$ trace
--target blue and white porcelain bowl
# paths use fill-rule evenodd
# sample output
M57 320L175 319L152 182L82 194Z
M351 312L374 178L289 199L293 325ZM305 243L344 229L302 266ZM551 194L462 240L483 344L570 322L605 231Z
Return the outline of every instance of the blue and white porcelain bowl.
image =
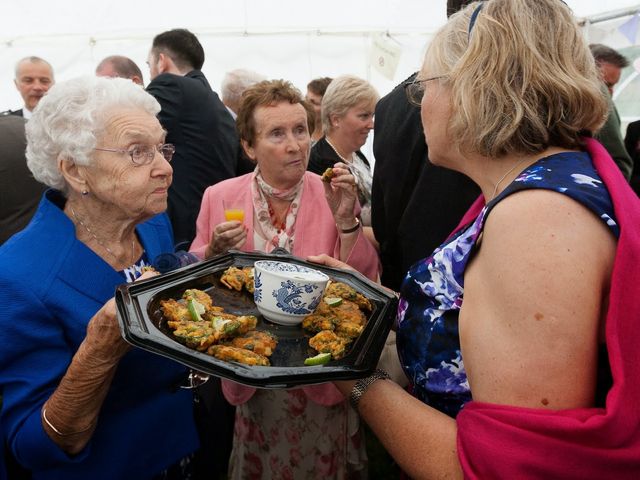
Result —
M321 300L329 278L326 274L308 267L296 264L277 261L261 260L254 263L254 300L260 313L269 320L275 323L288 326L300 324L305 316L313 313Z

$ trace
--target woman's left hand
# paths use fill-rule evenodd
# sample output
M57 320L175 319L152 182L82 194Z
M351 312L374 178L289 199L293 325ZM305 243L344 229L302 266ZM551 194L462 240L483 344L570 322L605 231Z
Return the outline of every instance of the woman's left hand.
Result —
M342 163L336 163L333 168L334 175L329 183L324 184L326 199L339 229L347 229L353 226L355 222L355 207L357 199L357 187L355 178L350 172L346 164Z

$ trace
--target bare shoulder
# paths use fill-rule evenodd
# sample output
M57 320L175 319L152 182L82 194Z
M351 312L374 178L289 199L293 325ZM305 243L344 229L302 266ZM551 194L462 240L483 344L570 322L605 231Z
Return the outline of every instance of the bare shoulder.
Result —
M612 260L615 252L615 239L603 220L585 206L566 195L548 190L531 189L512 194L495 206L488 216L485 223L483 244L488 244L487 254L501 254L492 247L504 248L514 243L524 249L523 253L544 251L546 257L557 255L567 259L590 252L595 258L590 258L591 262L601 260ZM516 252L512 252L516 258L522 258Z
M510 195L499 203L487 217L481 245L465 274L465 294L461 318L461 341L474 398L500 403L553 408L569 408L590 405L593 400L599 327L603 321L616 245L616 240L603 221L583 205L562 194L546 190L527 190ZM574 386L569 387L568 371L575 380Z

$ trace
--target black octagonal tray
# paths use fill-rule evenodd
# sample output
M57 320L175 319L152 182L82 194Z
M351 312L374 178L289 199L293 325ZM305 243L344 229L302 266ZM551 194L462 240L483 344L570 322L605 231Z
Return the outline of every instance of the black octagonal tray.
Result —
M226 254L144 281L118 286L116 293L118 319L123 337L134 346L172 359L199 371L248 385L265 388L284 388L344 379L353 379L367 376L375 369L386 339L396 314L397 302L395 295L356 272L336 269L315 264L287 254L248 253L232 251ZM298 326L281 326L266 320L258 311L250 293L230 290L221 284L219 279L223 271L230 266L247 266L264 259L284 261L308 266L324 272L332 279L346 283L370 299L374 307L363 332L350 347L346 356L322 366L304 366L304 359L317 353L307 345L311 335ZM179 299L187 288L197 288L205 291L212 297L214 304L224 307L227 312L237 315L246 314L258 316L257 330L266 330L278 337L278 344L271 358L269 367L249 366L234 362L221 361L205 353L189 348L174 340L160 309L160 301L169 298Z

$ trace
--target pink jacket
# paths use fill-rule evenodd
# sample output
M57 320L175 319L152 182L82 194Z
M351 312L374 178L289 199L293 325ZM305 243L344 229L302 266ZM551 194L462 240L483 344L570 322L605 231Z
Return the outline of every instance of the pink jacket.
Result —
M307 171L303 178L304 188L296 221L294 249L292 254L302 258L323 253L339 258L340 240L333 216L325 198L324 188L319 176ZM245 224L248 228L247 240L241 251L254 251L253 206L251 194L252 172L245 175L220 182L206 189L196 223L197 233L189 251L203 258L214 227L225 220L222 199L234 200L243 204L245 213ZM379 273L379 258L373 246L360 230L355 244L346 262L372 280L376 280ZM328 406L341 402L344 398L332 384L304 387L302 388L308 398L319 404ZM233 405L245 403L253 396L255 389L229 381L223 380L222 387L226 399Z
M339 236L332 213L325 199L324 188L319 176L307 171L304 176L304 188L296 221L294 255L302 258L323 253L339 258ZM207 188L204 194L196 225L197 233L189 251L203 258L214 227L225 220L222 199L241 201L245 212L245 224L248 228L247 240L242 251L254 251L253 206L250 186L253 173L244 175L224 181ZM372 280L376 280L379 273L379 261L377 253L372 245L360 230L358 238L346 262L354 268Z

